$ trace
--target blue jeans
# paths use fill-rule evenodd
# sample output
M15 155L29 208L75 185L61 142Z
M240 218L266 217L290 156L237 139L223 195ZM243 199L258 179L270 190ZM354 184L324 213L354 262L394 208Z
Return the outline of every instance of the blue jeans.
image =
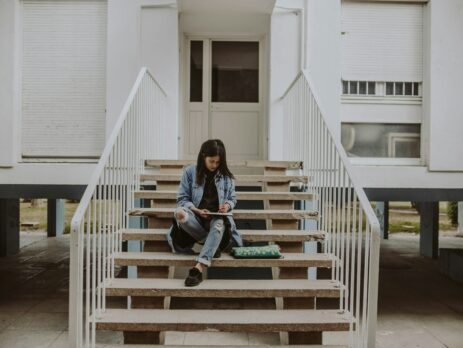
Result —
M204 225L200 223L199 219L194 212L187 208L180 207L176 209L174 216L179 227L189 234L199 243L204 243L200 253L195 260L207 266L211 266L212 259L221 242L225 229L224 220L220 217L213 217L204 224ZM187 218L180 221L177 218L176 214L179 210L184 212Z

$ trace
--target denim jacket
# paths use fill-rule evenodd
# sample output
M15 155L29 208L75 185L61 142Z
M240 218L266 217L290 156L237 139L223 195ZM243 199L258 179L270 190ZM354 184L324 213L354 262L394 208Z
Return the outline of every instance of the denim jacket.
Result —
M204 194L205 177L203 181L199 186L196 182L196 165L189 165L184 169L177 195L177 206L187 208L198 207ZM227 176L223 176L218 172L214 177L217 190L219 202L219 206L226 203L230 205L230 211L233 210L237 202L236 197L234 180ZM232 216L227 216L231 226L232 237L237 246L242 246L243 242L241 236L238 232Z

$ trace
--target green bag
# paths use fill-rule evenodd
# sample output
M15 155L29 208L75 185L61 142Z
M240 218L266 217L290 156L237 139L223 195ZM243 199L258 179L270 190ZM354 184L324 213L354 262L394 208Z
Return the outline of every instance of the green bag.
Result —
M273 245L260 246L242 247L233 247L230 254L236 258L243 259L260 259L258 258L267 259L275 259L283 257L280 252L280 246L275 244Z

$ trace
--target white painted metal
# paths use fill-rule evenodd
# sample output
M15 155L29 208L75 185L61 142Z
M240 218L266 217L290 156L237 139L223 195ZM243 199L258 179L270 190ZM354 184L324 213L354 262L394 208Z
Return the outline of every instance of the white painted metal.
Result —
M343 53L342 70L342 80L395 81L412 81L419 82L423 80L423 4L360 2L344 2L342 4L342 49Z
M106 307L104 282L114 276L114 253L121 250L122 241L120 231L128 226L127 211L133 207L134 191L139 190L140 182L139 178L144 166L144 158L163 158L164 150L161 146L166 139L162 129L166 116L166 94L146 68L142 68L132 89L79 205L71 222L70 275L69 347L75 348L95 346L95 322L91 320L91 315L101 313Z
M284 159L304 161L304 175L310 176L309 188L319 196L318 208L321 213L317 228L326 231L327 237L324 251L337 257L332 269L332 277L345 285L340 300L340 310L347 311L354 316L350 331L350 347L374 348L376 331L379 260L379 223L375 215L362 187L353 173L352 167L342 146L325 118L325 114L320 108L317 97L313 91L309 76L306 71L301 71L280 99L284 105Z
M106 31L107 1L82 1L78 0L66 1L35 1L27 0L22 2L23 9L22 52L21 127L22 157L75 157L84 158L99 157L104 147L105 139L106 73Z

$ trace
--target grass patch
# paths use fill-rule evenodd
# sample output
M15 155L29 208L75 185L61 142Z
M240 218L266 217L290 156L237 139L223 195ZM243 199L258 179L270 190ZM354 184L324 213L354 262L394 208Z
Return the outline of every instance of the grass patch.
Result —
M31 203L27 202L20 202L20 222L38 222L38 225L31 227L21 227L21 231L31 231L38 230L42 231L47 229L47 202L48 201L44 200L43 206L38 208L32 208ZM64 233L70 233L70 224L75 211L77 209L78 203L76 203L65 201L65 224Z
M395 222L390 221L389 226L389 233L405 232L409 232L418 233L420 229L420 224L416 222L409 221L405 221Z
M392 222L392 220L389 224L389 233L405 232L418 233L420 232L420 226L419 222L411 221L406 221ZM450 224L444 223L440 223L439 226L439 231L451 230L455 228Z

